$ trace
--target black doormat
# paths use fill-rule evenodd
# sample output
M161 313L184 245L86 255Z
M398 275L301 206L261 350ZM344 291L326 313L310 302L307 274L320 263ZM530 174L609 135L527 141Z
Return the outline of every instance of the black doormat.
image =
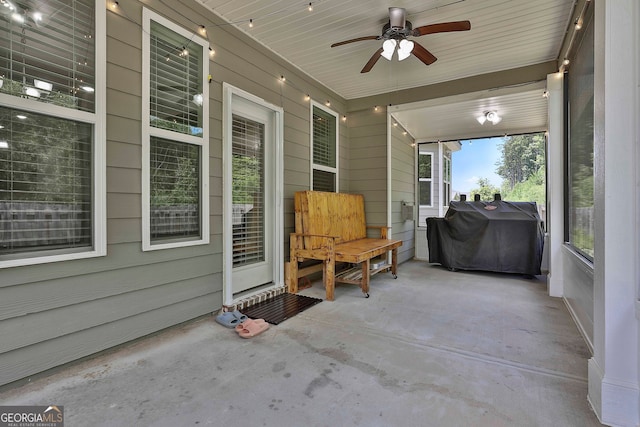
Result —
M322 301L321 299L314 298L297 294L283 293L271 299L264 301L258 303L242 310L242 313L253 319L263 318L268 323L276 325L293 316Z

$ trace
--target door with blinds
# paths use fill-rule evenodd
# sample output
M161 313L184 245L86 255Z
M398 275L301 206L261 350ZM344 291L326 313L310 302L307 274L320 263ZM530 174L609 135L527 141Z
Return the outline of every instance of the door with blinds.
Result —
M273 173L274 143L274 133L273 112L267 108L244 99L234 99L231 120L232 194L232 290L234 295L258 287L271 284L274 279L274 202L275 198Z

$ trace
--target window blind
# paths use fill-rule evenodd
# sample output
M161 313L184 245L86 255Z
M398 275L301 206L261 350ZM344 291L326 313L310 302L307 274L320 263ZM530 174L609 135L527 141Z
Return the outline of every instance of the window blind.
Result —
M92 246L92 125L8 108L0 107L0 255L31 251L85 247Z
M151 126L197 136L201 136L203 123L202 112L203 96L202 83L202 67L203 49L201 45L192 42L188 39L157 23L152 21L150 39L150 116Z
M11 1L14 10L10 12L6 2L1 7L10 13L0 13L0 92L85 111L95 112L95 29L94 20L96 3L92 0L49 0L45 2L32 0Z
M151 136L150 151L150 234L152 242L198 237L201 237L200 190L200 147L196 145L165 140Z
M335 116L319 108L314 106L313 113L313 163L319 165L336 168L336 133Z
M265 165L264 148L264 124L234 115L232 119L233 193L233 263L234 267L252 264L265 260L264 185L264 169Z

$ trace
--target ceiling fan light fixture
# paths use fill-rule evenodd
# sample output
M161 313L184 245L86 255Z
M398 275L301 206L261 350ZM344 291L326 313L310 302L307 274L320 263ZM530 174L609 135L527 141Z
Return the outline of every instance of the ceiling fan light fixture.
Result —
M494 125L498 123L502 120L502 119L501 115L500 117L497 112L492 110L493 111L486 111L481 115L477 117L476 118L478 122L482 125L486 122L488 121Z
M411 41L404 39L402 40L401 40L399 44L398 55L398 60L401 61L409 57L414 47L414 43Z
M383 44L383 51L381 54L385 59L390 60L391 60L397 44L396 40L392 39L387 39Z

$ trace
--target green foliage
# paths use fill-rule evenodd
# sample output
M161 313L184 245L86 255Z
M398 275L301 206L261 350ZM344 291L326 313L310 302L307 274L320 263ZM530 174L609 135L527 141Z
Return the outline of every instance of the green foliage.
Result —
M490 183L488 178L478 178L477 183L478 187L471 190L472 199L475 194L479 194L481 199L485 201L489 201L493 200L496 193L500 193L500 189Z
M76 108L78 99L74 96L58 91L52 91L52 92L44 94L38 99L41 102L60 106L70 108ZM3 83L0 89L0 93L4 93L18 97L27 97L24 93L26 85L14 80L3 78Z
M173 131L183 134L191 135L196 136L202 136L202 128L191 127L187 124L175 121L163 119L156 117L151 117L150 122L151 127Z
M5 123L13 123L0 131L0 137L10 141L10 149L0 151L0 185L5 186L7 191L0 193L14 201L27 202L35 201L59 203L77 203L90 201L91 195L91 150L92 132L91 125L34 113L25 113L28 117L23 120L10 120L17 110L7 108L0 108L0 116Z
M511 201L534 201L539 205L545 206L546 200L545 172L544 168L541 168L522 182L518 182L511 190L505 180L502 191L503 199Z
M233 189L233 204L254 204L254 199L253 197L255 193L262 194L262 174L261 165L259 159L253 156L233 155L233 165L234 177L232 185Z
M509 191L513 189L517 184L526 181L541 168L545 166L545 139L542 133L534 134L518 135L505 138L504 143L500 145L502 156L501 160L496 164L497 168L495 172L507 182Z
M155 207L186 205L198 205L200 196L199 185L199 147L192 145L152 138L151 178L150 182L151 188L151 205Z

